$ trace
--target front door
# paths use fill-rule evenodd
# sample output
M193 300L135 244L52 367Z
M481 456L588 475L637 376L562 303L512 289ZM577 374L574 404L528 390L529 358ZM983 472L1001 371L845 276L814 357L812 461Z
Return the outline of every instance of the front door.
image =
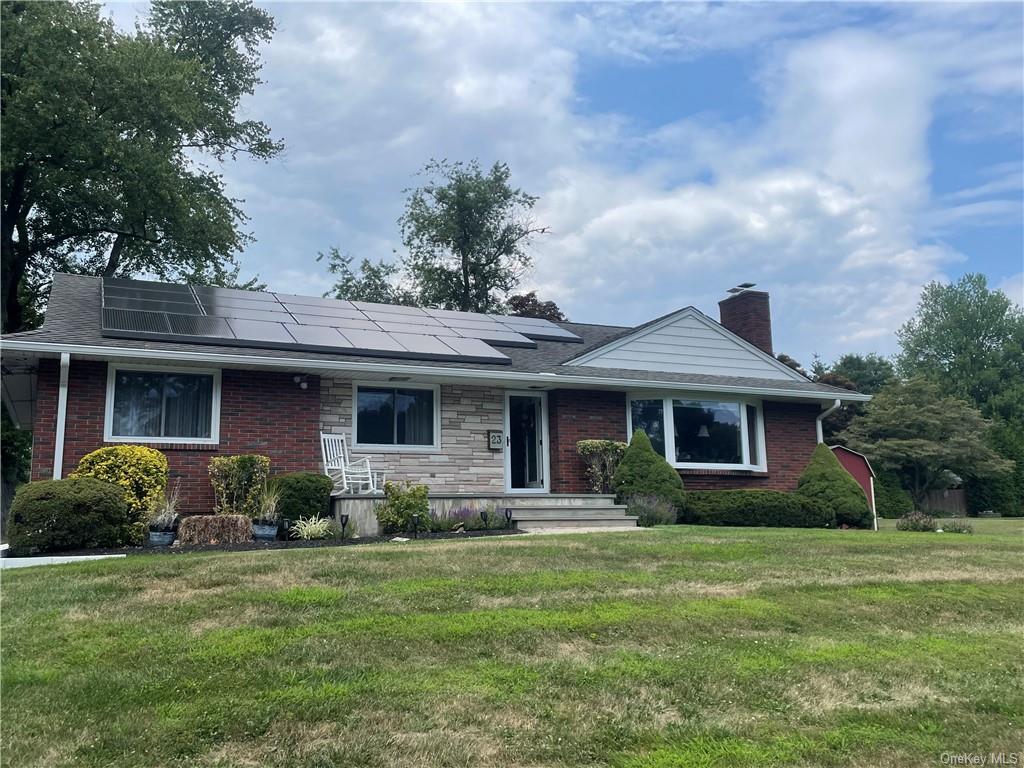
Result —
M547 420L546 393L525 393L507 392L506 397L506 422L505 469L507 490L517 492L544 492L548 489L547 472Z

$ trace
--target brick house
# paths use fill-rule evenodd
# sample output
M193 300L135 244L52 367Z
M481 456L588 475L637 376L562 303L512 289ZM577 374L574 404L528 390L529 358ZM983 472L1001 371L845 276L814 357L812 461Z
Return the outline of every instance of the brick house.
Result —
M272 473L321 469L320 432L346 434L354 456L365 456L390 478L427 483L438 508L493 502L536 507L581 506L611 515L610 500L591 500L576 442L588 438L624 440L642 428L692 489L753 488L791 490L820 437L820 418L841 401L863 401L865 395L812 382L773 358L769 294L743 288L720 302L718 322L691 306L634 328L504 317L286 295L57 274L43 328L3 337L4 402L16 422L33 430L32 479L66 477L85 453L107 444L147 444L165 452L189 513L209 512L213 500L206 469L211 456L256 452L271 457ZM340 498L339 504L368 508L366 499Z

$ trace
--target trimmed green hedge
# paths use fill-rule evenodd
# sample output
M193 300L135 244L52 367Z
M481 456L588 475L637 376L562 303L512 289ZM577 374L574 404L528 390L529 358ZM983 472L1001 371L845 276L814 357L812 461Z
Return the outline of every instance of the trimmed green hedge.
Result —
M678 472L659 454L653 448L649 438L642 430L636 430L614 474L613 485L617 497L622 501L635 496L658 497L677 509L682 507L684 499L683 482Z
M301 517L318 517L329 516L328 503L335 483L327 475L311 472L296 472L278 475L271 479L271 485L281 496L277 507L280 518L296 521Z
M25 555L99 547L115 547L131 542L133 516L121 487L92 477L76 477L66 479L33 482L20 487L10 509L9 543L12 554Z
M834 514L815 501L796 494L769 490L721 490L717 491L687 491L684 506L679 517L679 522L704 525L790 527L814 528L835 527L836 522Z
M823 443L816 447L807 466L798 479L796 494L815 501L835 515L836 525L866 528L872 527L872 517L869 503L866 494L857 481L842 465L828 446Z
M909 493L903 489L897 476L891 473L883 473L877 477L874 486L876 507L879 518L898 519L913 511L914 507L913 501Z

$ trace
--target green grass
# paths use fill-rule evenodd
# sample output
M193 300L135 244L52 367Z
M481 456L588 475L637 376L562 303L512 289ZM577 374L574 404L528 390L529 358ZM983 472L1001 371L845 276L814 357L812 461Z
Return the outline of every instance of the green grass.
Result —
M2 765L7 766L616 766L939 766L942 752L1009 752L1024 745L1024 574L1022 521L981 520L973 536L904 533L668 527L643 532L374 545L341 549L130 557L126 560L2 572Z

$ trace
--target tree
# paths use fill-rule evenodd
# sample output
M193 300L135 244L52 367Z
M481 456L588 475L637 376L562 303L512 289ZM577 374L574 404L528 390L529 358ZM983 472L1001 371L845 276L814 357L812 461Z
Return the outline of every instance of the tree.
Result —
M777 360L793 370L804 376L808 376L807 372L797 360L785 353L779 353L776 357Z
M677 510L682 508L685 500L683 482L678 472L668 463L664 457L655 451L647 434L638 428L634 434L614 474L612 484L619 499L627 503L631 497L646 496L653 496L668 502Z
M807 466L798 479L796 493L819 504L825 509L835 514L837 525L845 525L853 527L869 527L872 523L871 510L865 493L854 477L845 470L830 448L823 443L816 447Z
M222 176L206 166L206 161L220 162L244 153L259 159L271 158L282 148L262 122L237 119L241 98L256 88L260 66L258 46L273 36L273 18L247 0L179 3L155 0L145 24L130 34L117 31L93 3L2 3L2 221L0 239L4 331L23 330L32 319L33 306L45 293L53 270L114 276L148 273L165 280L216 283L232 280L236 255L251 238L240 229L246 220L237 200L227 197Z
M510 296L507 302L508 313L515 316L545 319L555 322L566 322L567 318L554 301L541 301L534 291L525 294Z
M853 388L857 391L866 394L875 394L884 386L895 378L895 371L892 363L888 358L872 353L866 355L848 354L843 355L834 362L828 370L830 374L843 378L853 383Z
M962 477L997 477L1013 469L1013 463L1001 458L986 444L985 436L989 423L976 408L964 400L943 394L937 383L919 377L906 382L894 382L884 387L866 407L863 415L856 419L840 437L852 448L867 455L882 468L897 471L905 480L916 504L920 506L930 490L949 486L949 472Z
M902 349L897 361L900 373L906 377L927 376L939 384L945 393L970 400L978 406L986 416L991 416L996 402L1010 407L1007 416L1024 422L1024 392L1019 392L1006 403L1006 391L1012 388L1020 390L1024 375L1024 314L1004 293L988 289L986 278L980 274L966 274L958 282L947 285L932 281L924 287L915 317L908 321L897 333Z
M429 178L425 185L408 191L405 213L399 219L403 242L408 251L405 263L420 304L454 310L482 312L501 312L504 295L516 287L531 261L527 248L533 237L548 230L534 223L530 212L538 199L510 185L511 172L505 163L496 163L485 174L475 160L468 163L432 161L421 172Z
M968 512L973 515L986 511L993 511L1005 517L1017 517L1024 516L1024 423L997 423L992 426L986 437L989 445L999 455L1015 463L1012 472L998 477L985 477L971 476L966 478L965 487Z
M343 254L336 248L331 248L327 255L319 254L317 261L327 258L329 271L337 277L335 284L325 296L343 299L390 304L411 305L415 304L415 296L409 291L401 287L396 278L400 275L401 270L399 265L382 261L372 262L368 259L363 259L357 271L352 268L353 256Z

